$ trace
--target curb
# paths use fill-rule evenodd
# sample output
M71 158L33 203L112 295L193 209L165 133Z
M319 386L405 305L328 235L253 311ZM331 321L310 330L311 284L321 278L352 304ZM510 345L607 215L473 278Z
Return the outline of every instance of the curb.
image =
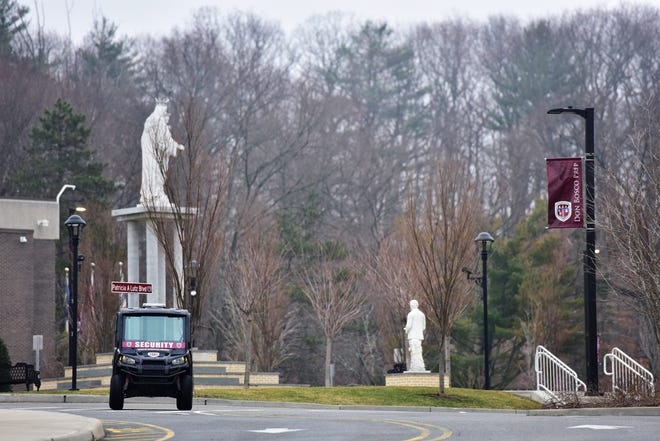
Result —
M100 420L89 418L84 418L88 420L85 425L79 428L76 433L68 434L59 436L55 436L50 439L53 441L93 441L105 439L105 430Z
M329 405L325 404L263 401L234 400L215 398L203 398L199 397L193 399L193 405L202 406L213 404L246 407L252 406L269 407L308 408L340 410L354 411L359 410L434 412L462 412L481 413L485 412L500 413L524 414L531 416L660 416L660 406L652 407L596 407L524 410L520 409L496 409L405 406L351 405ZM52 394L28 394L0 393L0 403L34 402L49 403L107 403L108 395ZM151 403L156 402L171 403L173 399L165 398L134 397L129 400L135 403Z

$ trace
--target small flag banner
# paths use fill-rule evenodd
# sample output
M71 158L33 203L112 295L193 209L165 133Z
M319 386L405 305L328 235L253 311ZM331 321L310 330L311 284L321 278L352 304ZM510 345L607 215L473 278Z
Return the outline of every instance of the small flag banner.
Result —
M583 167L583 158L554 158L546 160L546 166L548 182L548 228L584 228Z

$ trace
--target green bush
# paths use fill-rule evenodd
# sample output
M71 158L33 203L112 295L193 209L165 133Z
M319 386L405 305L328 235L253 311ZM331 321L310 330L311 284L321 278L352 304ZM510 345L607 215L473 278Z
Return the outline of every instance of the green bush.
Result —
M3 341L0 337L0 366L11 366L11 362L8 351ZM11 392L11 384L2 384L9 380L9 372L6 370L0 369L0 392Z

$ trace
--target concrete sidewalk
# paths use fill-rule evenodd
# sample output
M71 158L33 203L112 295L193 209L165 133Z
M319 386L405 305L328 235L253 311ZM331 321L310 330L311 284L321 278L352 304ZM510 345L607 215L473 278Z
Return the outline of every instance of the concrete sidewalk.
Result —
M32 410L0 410L0 433L3 440L14 441L91 441L103 439L105 435L104 428L99 420L61 412L51 412Z
M11 409L0 409L0 439L4 440L19 441L95 441L105 438L105 432L100 420L62 412L52 412L37 410ZM31 403L94 402L108 401L106 397L79 395L27 393L0 393L0 403Z

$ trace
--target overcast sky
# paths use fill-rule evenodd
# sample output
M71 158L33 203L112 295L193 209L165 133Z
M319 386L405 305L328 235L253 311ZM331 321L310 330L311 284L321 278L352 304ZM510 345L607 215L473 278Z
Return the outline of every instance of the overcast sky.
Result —
M37 24L37 10L39 20L47 31L52 30L62 35L70 35L76 43L92 29L94 19L105 16L117 25L119 36L137 36L143 34L162 37L176 27L183 28L189 23L193 12L203 6L217 6L222 13L240 10L252 12L264 18L278 21L288 33L312 15L335 11L341 11L355 14L359 19L385 20L394 27L424 21L438 21L455 16L468 17L479 20L495 14L514 15L524 20L599 6L614 7L627 2L620 0L18 0L18 3L30 7L32 24ZM660 7L660 0L631 0L626 3L654 5Z

